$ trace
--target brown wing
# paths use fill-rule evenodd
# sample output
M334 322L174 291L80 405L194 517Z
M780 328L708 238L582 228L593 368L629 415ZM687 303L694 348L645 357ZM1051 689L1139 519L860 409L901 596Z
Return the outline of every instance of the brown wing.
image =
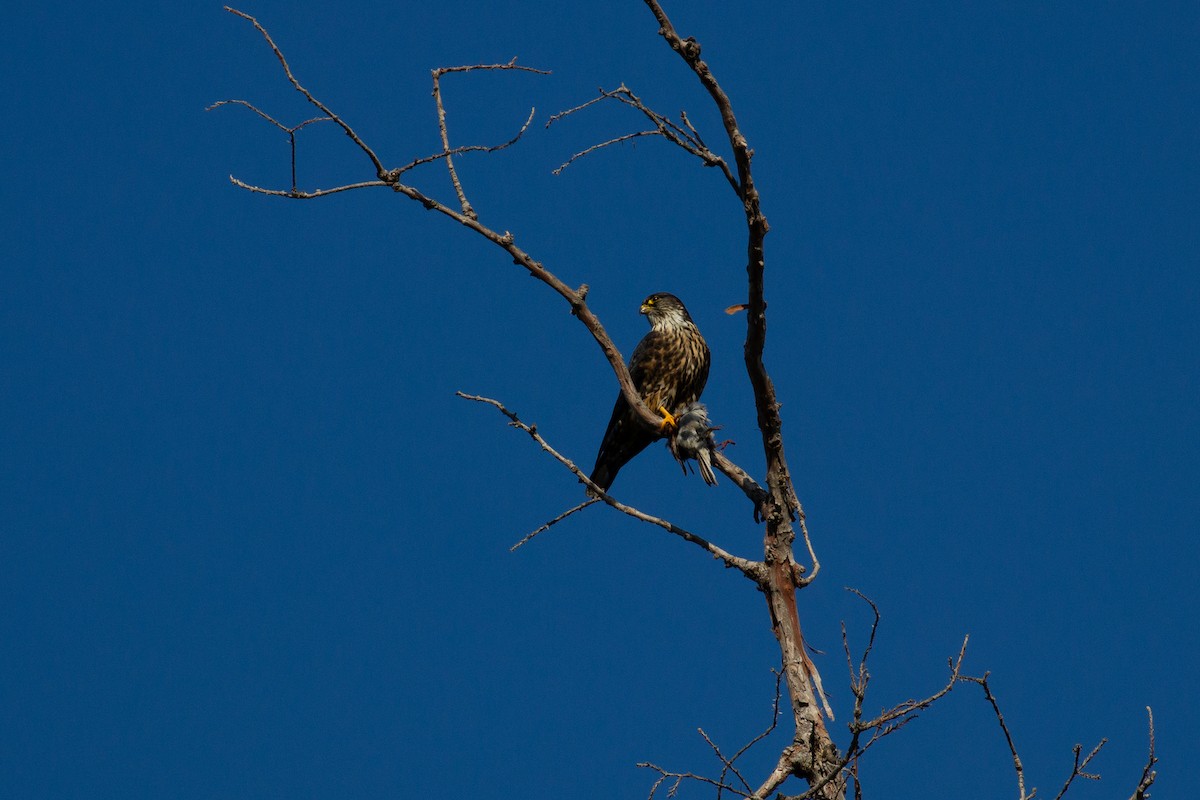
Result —
M661 435L647 429L639 420L622 393L618 393L612 414L601 443L594 468L590 477L592 481L605 490L609 488L621 468ZM661 370L664 334L652 330L639 342L632 354L629 366L633 384L643 398L647 397L646 385L655 382L654 375Z

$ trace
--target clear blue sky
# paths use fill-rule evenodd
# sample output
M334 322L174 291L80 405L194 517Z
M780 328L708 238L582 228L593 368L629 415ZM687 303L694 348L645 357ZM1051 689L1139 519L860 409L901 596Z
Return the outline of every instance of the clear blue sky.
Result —
M302 204L232 189L226 176L287 187L287 139L242 109L202 110L217 99L246 98L293 122L311 116L254 30L212 2L155 7L21 4L0 31L5 176L0 193L0 795L16 798L644 797L652 779L636 761L701 772L715 765L696 728L733 750L768 722L777 654L759 594L682 541L595 507L510 555L510 544L583 497L579 484L491 410L453 398L458 389L502 398L567 454L590 466L616 390L600 352L558 299L468 232L384 191ZM789 458L825 570L799 603L845 741L849 707L838 622L860 647L870 615L842 586L870 594L885 614L872 668L872 709L936 690L964 634L972 634L967 671L989 671L1033 783L1051 798L1069 771L1072 744L1112 739L1096 764L1105 779L1072 797L1128 797L1145 757L1145 705L1156 709L1162 797L1184 797L1200 757L1196 580L1200 406L1200 5L1163 3L846 4L671 2L679 31L700 39L750 138L768 219L769 365L781 393ZM706 400L745 467L762 470L740 350L744 321L721 310L745 297L740 210L718 175L651 139L593 156L556 178L550 171L577 150L639 124L613 107L543 130L544 118L623 81L664 113L686 108L711 144L721 138L707 101L641 4L304 2L248 3L286 50L300 79L351 121L391 166L437 150L429 69L517 57L554 75L452 76L445 86L452 136L461 144L503 141L536 105L539 122L516 148L459 162L478 211L571 284L590 283L592 304L626 354L646 329L636 306L650 291L671 290L687 302L715 354ZM979 693L966 685L868 758L862 777L877 797L1016 797L1006 746ZM762 535L729 482L709 490L655 446L620 474L616 494L752 557ZM343 135L314 128L301 136L300 185L312 189L372 177ZM433 166L413 180L449 200L444 171ZM757 776L778 750L774 742L746 765Z

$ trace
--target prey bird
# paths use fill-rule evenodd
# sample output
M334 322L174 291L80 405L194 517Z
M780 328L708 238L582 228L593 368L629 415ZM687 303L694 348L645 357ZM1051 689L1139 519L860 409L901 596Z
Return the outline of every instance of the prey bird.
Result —
M683 408L677 419L677 429L668 442L671 452L682 467L684 474L688 474L688 462L694 459L697 463L700 475L707 485L715 486L717 482L712 467L712 454L716 448L712 434L716 428L709 423L706 406L699 402L693 402Z

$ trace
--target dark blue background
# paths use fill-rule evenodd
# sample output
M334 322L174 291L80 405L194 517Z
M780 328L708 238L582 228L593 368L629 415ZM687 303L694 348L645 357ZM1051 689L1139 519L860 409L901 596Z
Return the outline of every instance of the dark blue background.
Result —
M492 410L454 398L455 389L500 397L571 457L589 466L617 390L598 349L560 301L478 237L400 197L376 189L300 204L235 190L226 176L287 188L287 138L243 109L202 110L217 99L245 98L294 123L312 116L252 27L210 3L154 6L22 5L0 30L3 255L0 271L0 793L16 798L643 797L653 779L636 761L710 774L718 769L696 727L732 751L769 722L777 654L760 594L691 546L602 508L589 509L511 555L508 546L583 497L579 484ZM1033 784L1053 794L1070 771L1071 745L1112 738L1095 766L1106 778L1071 795L1128 797L1145 759L1145 705L1156 709L1162 797L1183 796L1197 758L1195 540L1200 472L1198 7L1193 3L918 3L887 11L855 4L669 3L680 33L698 37L751 142L768 219L769 364L782 400L789 457L824 569L799 606L845 740L850 707L838 622L861 648L870 614L843 586L867 592L883 609L869 711L936 690L967 632L969 672L991 676ZM663 113L686 108L711 144L722 138L709 102L641 4L258 2L245 7L271 29L302 81L354 125L391 167L438 150L429 69L513 58L555 74L448 76L444 92L456 144L507 140L535 105L538 122L515 148L458 162L476 209L569 283L592 285L590 301L626 354L646 329L636 306L651 291L672 290L687 302L715 353L706 399L740 463L762 473L741 351L745 319L721 311L744 298L744 232L738 204L718 175L654 139L592 155L555 178L550 170L587 145L641 127L634 115L603 107L543 130L544 119L623 81ZM896 797L1014 797L1017 789L1003 737L977 689L964 685L864 762L867 792ZM728 481L710 491L654 447L620 474L617 496L752 557L762 536ZM372 178L368 163L336 129L313 127L300 135L300 185L311 189ZM427 167L412 180L451 201L443 168ZM746 772L761 780L783 740L747 758Z

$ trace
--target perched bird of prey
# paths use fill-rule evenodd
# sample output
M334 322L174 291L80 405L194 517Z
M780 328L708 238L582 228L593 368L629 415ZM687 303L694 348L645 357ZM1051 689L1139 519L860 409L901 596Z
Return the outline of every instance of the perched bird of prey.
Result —
M626 401L619 393L599 450L590 480L606 491L622 467L654 441L666 435L676 423L675 416L700 397L708 377L711 352L681 301L670 293L658 293L645 298L639 312L647 316L652 328L634 349L629 364L632 381L640 396L651 410L663 415L663 421L657 431L646 427Z
M694 460L698 463L700 474L706 484L714 487L717 483L712 467L712 454L715 449L712 433L715 429L709 422L706 406L698 402L693 402L684 407L677 419L677 429L669 441L670 450L687 475L688 471L688 460Z

